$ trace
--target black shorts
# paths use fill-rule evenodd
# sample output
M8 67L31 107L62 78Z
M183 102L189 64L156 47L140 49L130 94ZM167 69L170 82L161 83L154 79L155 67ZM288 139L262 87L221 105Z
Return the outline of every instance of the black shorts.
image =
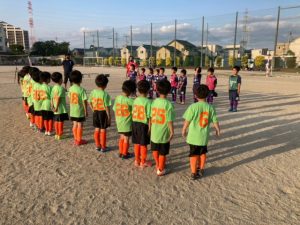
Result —
M68 113L64 113L62 114L54 114L53 120L58 122L62 122L68 120L69 120L69 118Z
M93 114L93 126L96 128L105 129L110 126L109 125L108 117L106 111L102 110L104 111L94 111Z
M186 92L186 87L183 87L179 89L178 92L180 94L185 94Z
M25 103L25 105L28 105L27 98L28 97L22 97L22 99Z
M66 84L68 81L69 79L71 83L70 76L71 72L65 72L64 75L64 83Z
M35 115L34 106L32 104L29 108L28 112L33 115Z
M192 156L205 154L209 151L207 151L207 146L201 146L191 145L190 143L190 152L189 157L193 157Z
M237 90L230 90L229 93L229 100L232 101L236 101L240 98L239 97Z
M70 117L70 120L76 122L84 122L85 121L85 117Z
M122 134L123 135L127 137L128 137L132 136L132 132L117 132L121 135Z
M52 120L54 115L53 111L48 111L45 110L41 111L42 113L43 120Z
M132 142L135 144L137 144L145 146L149 144L150 144L150 137L148 132L149 130L149 126L146 124L139 122L133 122L132 125Z
M171 87L171 94L176 94L177 92L177 88L175 87Z
M159 155L163 155L164 156L169 154L170 144L170 142L166 143L155 143L151 141L151 150L154 151L158 151L159 153Z
M42 116L42 111L38 111L34 110L34 115L37 116Z

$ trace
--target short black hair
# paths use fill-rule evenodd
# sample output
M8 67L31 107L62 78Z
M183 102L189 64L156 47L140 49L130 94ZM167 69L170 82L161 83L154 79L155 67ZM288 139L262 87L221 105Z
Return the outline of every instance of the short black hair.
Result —
M130 67L133 67L131 68L135 69L135 65L133 64L131 64Z
M200 85L196 90L196 93L195 93L197 97L197 98L202 99L206 99L208 95L209 91L209 89L207 85L201 84Z
M104 74L100 74L96 77L95 82L97 86L98 87L105 88L107 85L109 81L107 77L107 76L104 75Z
M240 71L240 67L238 66L234 66L233 69L235 69L239 72Z
M181 72L182 74L186 75L187 72L186 69L182 69Z
M171 91L171 85L169 81L165 79L163 79L157 82L157 90L159 94L166 95Z
M153 68L149 68L150 73L154 73L154 72Z
M25 75L29 73L31 67L29 66L25 66L21 69L25 72Z
M40 78L40 82L48 82L46 81L50 80L51 74L50 73L45 71L46 72L42 72L39 74Z
M158 67L155 71L157 72L155 73L159 73L160 71L160 69Z
M141 69L144 73L146 71L145 68L141 68Z
M197 73L201 73L202 69L201 67L196 67L195 70Z
M176 68L178 67L172 67L172 71L173 69L176 73L178 69Z
M23 78L27 73L22 69L19 71L18 72L18 77L19 77Z
M52 72L51 79L54 83L59 83L62 79L62 74L58 72L54 72L53 74Z
M35 67L31 67L30 71L29 72L30 75L35 82L40 82L40 78L39 73L40 75L40 71L39 69Z
M165 68L161 67L161 68L158 69L161 70L164 72L165 72Z
M138 82L137 86L139 93L143 94L147 94L149 92L150 88L150 84L149 82L145 80L142 80Z
M212 67L208 68L208 72L214 73L214 69L215 68Z
M122 87L122 91L129 96L129 95L133 94L136 90L136 83L134 81L130 80L126 80L125 82L124 80Z
M76 84L80 84L82 81L82 77L83 77L81 72L77 70L75 70L71 72L70 77L70 81Z

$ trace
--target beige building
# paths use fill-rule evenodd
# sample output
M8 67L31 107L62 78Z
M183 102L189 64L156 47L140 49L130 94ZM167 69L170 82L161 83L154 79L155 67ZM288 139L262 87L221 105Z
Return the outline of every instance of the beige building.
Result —
M16 45L14 44L21 45L25 48L23 49L29 51L29 36L28 31L22 29L18 27L16 27L3 21L0 21L0 25L4 28L7 42L7 47L9 48L10 45Z
M176 49L182 53L183 60L187 56L199 56L200 54L200 53L197 47L191 43L187 41L183 40L174 40L170 42L167 46L176 47Z
M156 59L161 59L166 60L168 58L173 58L174 56L174 47L168 46L163 46L157 50L156 55ZM181 52L176 49L176 56L181 56Z
M286 54L289 49L289 43L278 43L276 47L276 56L281 56L286 55Z
M121 59L124 59L124 57L127 61L127 63L130 55L131 57L131 48L132 50L132 55L135 59L137 56L137 52L138 46L126 46L122 48L121 49L120 51Z
M150 58L151 54L151 45L142 45L137 48L137 57L141 60L145 60L149 58ZM152 56L155 57L156 55L156 53L158 49L158 47L154 46L152 46Z
M268 56L269 51L268 50L267 48L264 48L260 49L252 49L251 52L251 57L253 60L258 56Z
M295 39L290 43L289 48L291 51L295 53L296 58L296 62L299 67L300 65L300 37L299 37Z
M0 52L5 52L7 51L6 46L6 36L4 28L0 25Z

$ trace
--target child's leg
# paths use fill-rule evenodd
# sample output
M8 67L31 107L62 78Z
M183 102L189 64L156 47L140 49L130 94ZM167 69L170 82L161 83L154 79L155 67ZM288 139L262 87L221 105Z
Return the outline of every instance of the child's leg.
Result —
M134 144L134 148L135 160L135 165L138 166L140 165L141 161L141 146L138 144Z
M59 123L60 122L56 121L54 123L55 134L58 135L59 135Z
M154 160L155 160L156 166L157 171L159 168L159 152L155 150L152 151L152 152Z
M196 174L197 172L197 165L199 156L195 155L191 156L190 157L190 166L192 174Z
M124 138L124 135L121 134L120 136L119 143L119 153L121 157L123 153Z
M35 124L35 116L32 114L30 114L30 122L32 126Z
M124 139L123 148L122 154L125 156L128 155L129 145L129 137L124 135L123 134Z
M183 102L185 102L186 98L186 91L184 89L183 94Z
M238 101L236 100L234 100L232 106L234 107L231 107L235 110L236 110L238 105Z
M72 129L75 142L79 141L77 139L77 122L75 121L73 121L73 129Z
M102 150L106 150L106 129L101 129L100 132L100 142L102 149Z
M53 120L51 119L49 120L48 121L48 132L50 132L51 133L53 129Z
M166 160L166 156L164 155L159 155L159 170L160 172L164 171L165 167Z
M101 148L100 139L100 129L99 128L95 128L94 133L94 138L95 144L97 148Z
M141 154L141 163L143 166L146 162L147 158L147 146L142 145L140 146Z
M64 122L57 122L58 126L57 124L58 128L58 135L61 137L63 134L63 130Z
M183 93L184 92L180 91L180 102L183 102Z
M200 160L199 164L200 166L200 170L204 170L206 161L207 156L206 158L206 154L201 154L200 156Z
M83 123L81 122L77 122L77 128L76 133L77 137L77 141L80 142L82 141L83 129Z

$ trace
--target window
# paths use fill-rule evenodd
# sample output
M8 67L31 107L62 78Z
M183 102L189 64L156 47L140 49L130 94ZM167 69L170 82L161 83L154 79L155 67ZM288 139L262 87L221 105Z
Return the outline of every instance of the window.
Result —
M141 51L140 50L140 54L143 54L145 52Z

